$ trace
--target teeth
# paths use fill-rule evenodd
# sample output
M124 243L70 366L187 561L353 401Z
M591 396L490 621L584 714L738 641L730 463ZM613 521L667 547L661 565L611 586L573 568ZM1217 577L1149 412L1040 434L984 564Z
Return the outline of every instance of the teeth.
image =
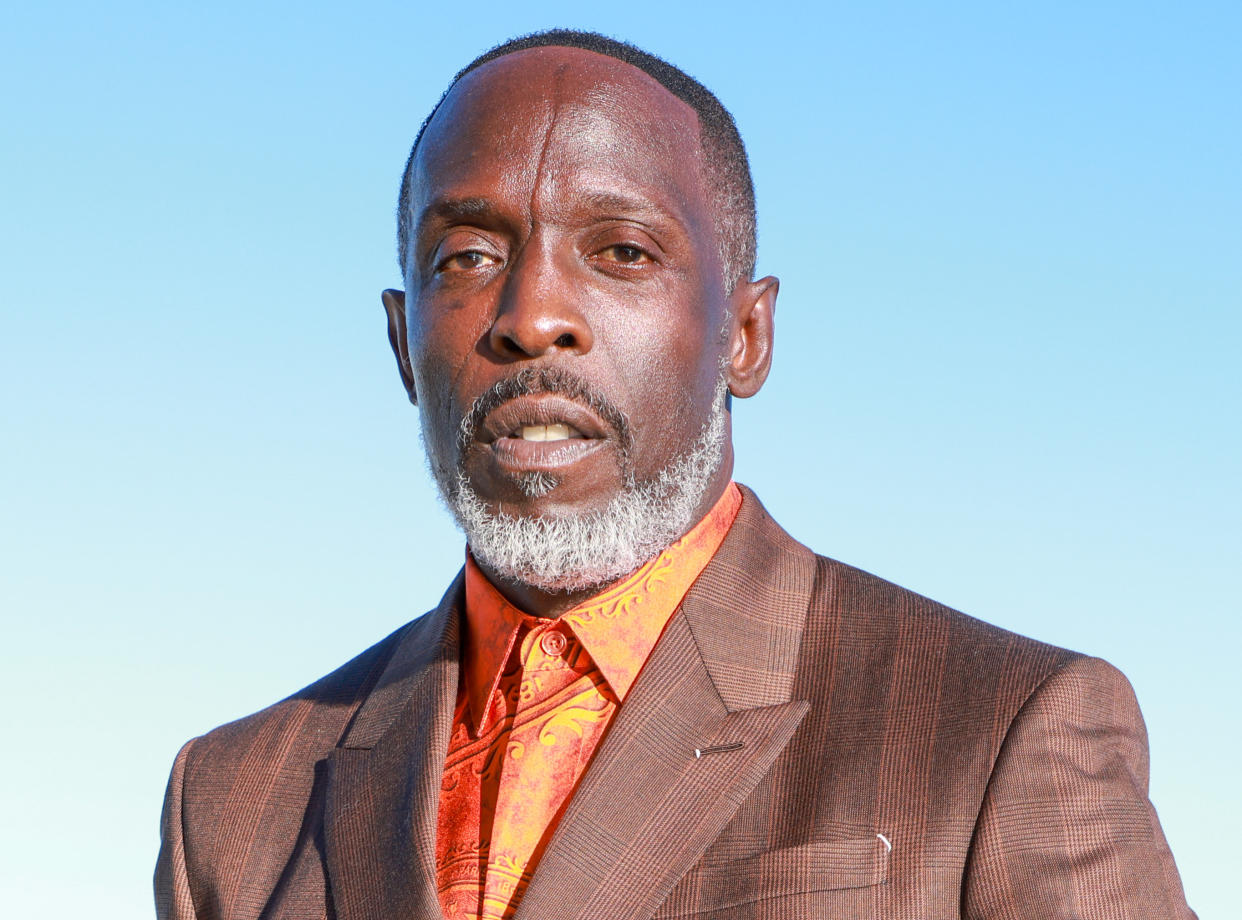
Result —
M567 424L551 424L549 425L541 425L523 426L520 430L520 437L527 441L555 441L571 439L571 430Z

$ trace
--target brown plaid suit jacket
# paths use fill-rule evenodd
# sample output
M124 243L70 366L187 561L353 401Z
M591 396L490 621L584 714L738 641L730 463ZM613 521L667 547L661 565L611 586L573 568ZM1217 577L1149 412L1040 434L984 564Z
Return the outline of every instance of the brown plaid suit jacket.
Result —
M1175 867L1147 795L1147 747L1142 719L1127 681L1106 663L1010 634L805 549L782 531L748 490L733 529L668 626L558 825L516 914L518 920L725 918L940 920L951 918L1191 918ZM281 703L191 741L178 755L167 792L155 888L160 918L427 920L441 917L434 882L436 811L457 683L460 577L436 610L406 626L333 673Z

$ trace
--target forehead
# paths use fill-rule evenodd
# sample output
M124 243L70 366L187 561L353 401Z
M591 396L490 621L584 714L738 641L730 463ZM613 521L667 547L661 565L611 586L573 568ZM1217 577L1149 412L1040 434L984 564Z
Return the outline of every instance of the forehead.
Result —
M637 190L661 196L673 211L696 211L704 202L698 114L642 70L607 56L581 49L550 46L512 53L485 64L460 79L440 105L422 138L411 175L414 209L436 197L467 190L456 187L484 180L500 191L521 195L540 179L553 194L564 191L555 180L567 175L620 192Z

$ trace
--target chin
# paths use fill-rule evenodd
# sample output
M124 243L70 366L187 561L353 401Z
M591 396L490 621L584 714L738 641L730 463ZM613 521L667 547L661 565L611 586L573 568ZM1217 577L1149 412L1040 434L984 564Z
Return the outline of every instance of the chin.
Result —
M465 534L474 557L503 579L551 593L573 593L604 586L633 572L685 534L696 523L723 466L727 450L727 423L723 396L718 399L695 441L651 479L636 482L631 476L604 489L594 477L561 477L543 470L506 477L504 493L512 490L513 502L488 500L498 494L492 476L481 477L478 487L464 469L451 479L436 477L444 502Z

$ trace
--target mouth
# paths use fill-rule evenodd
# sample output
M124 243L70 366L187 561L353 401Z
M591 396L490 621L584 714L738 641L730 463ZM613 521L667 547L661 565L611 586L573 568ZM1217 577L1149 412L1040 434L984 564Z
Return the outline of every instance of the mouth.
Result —
M524 425L509 434L506 438L519 438L524 441L531 442L551 442L586 438L583 434L569 424L559 423Z
M505 402L486 415L476 437L476 444L483 447L502 471L514 476L536 472L559 473L606 447L617 445L617 433L592 410L575 401L553 393L517 397Z

